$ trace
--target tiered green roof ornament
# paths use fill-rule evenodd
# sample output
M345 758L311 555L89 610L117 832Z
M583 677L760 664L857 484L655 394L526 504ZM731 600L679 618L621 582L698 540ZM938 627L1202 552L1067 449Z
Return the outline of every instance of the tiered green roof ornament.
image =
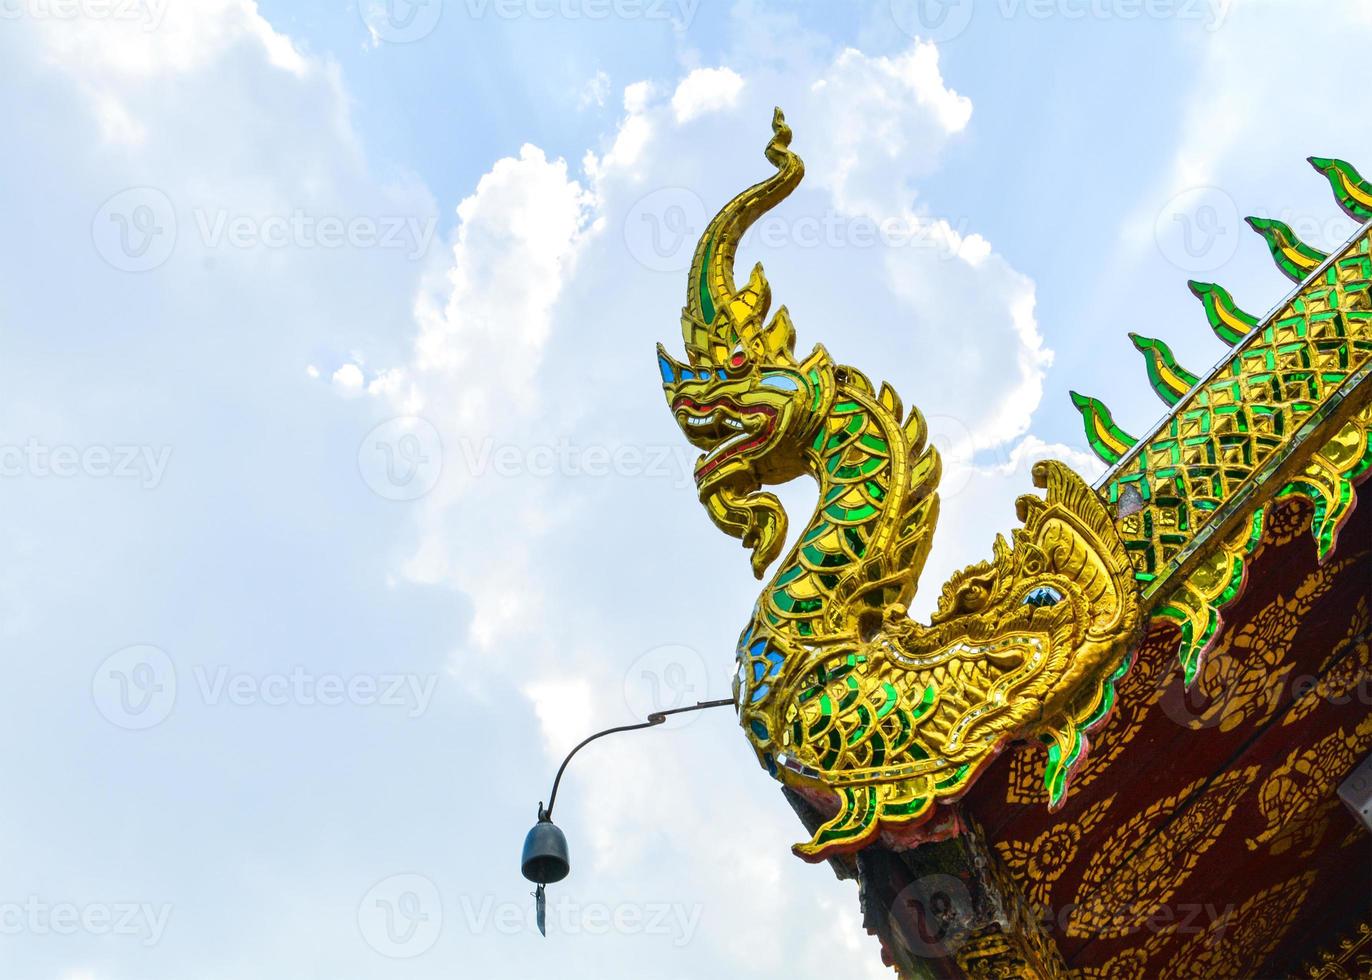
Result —
M1146 358L1149 382L1171 411L1143 441L1124 432L1101 401L1073 393L1091 447L1112 469L1100 488L1114 506L1144 600L1155 618L1176 621L1182 630L1180 654L1188 685L1198 676L1204 654L1219 628L1221 609L1240 592L1247 558L1260 539L1266 506L1290 497L1305 497L1313 503L1312 527L1321 559L1328 555L1353 503L1352 483L1372 465L1367 376L1372 358L1372 258L1369 254L1372 186L1343 160L1312 157L1310 163L1329 179L1340 208L1364 225L1343 248L1330 256L1301 241L1286 223L1251 217L1247 223L1264 238L1279 269L1299 285L1282 306L1261 320L1239 309L1228 292L1216 284L1190 282L1215 335L1232 351L1204 380L1181 367L1164 342L1130 335Z

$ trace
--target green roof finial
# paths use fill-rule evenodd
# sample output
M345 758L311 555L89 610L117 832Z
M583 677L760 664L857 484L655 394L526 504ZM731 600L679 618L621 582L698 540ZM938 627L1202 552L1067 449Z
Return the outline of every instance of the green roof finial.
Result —
M1211 329L1221 341L1230 346L1236 345L1259 323L1257 318L1238 308L1231 295L1227 290L1217 284L1190 281L1188 285L1193 294L1202 301Z
M1278 220L1249 217L1245 220L1256 231L1264 237L1279 269L1293 281L1299 283L1329 257L1326 254L1303 243L1287 224Z
M1144 354L1150 385L1167 406L1174 406L1199 380L1198 376L1179 366L1170 348L1163 341L1129 333L1130 338L1138 350Z
M1307 158L1313 167L1329 180L1337 201L1346 214L1358 221L1372 220L1372 182L1363 179L1352 165L1340 159L1313 157Z
M1070 395L1074 404L1082 415L1087 440L1095 454L1107 464L1114 464L1137 443L1137 439L1126 433L1114 423L1110 410L1099 400L1071 391Z

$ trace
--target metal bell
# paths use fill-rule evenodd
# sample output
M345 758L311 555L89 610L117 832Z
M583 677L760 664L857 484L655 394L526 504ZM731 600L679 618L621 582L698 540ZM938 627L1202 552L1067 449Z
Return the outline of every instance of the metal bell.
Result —
M529 880L541 885L557 882L567 877L570 869L567 841L562 830L546 818L541 818L528 833L524 844L522 859L522 873Z

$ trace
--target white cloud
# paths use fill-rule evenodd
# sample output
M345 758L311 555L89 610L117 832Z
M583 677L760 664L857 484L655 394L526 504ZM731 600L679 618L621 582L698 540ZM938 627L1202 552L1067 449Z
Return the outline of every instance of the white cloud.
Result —
M632 115L642 113L656 93L655 88L651 82L643 80L626 85L623 96L623 107L628 114Z
M831 193L833 206L848 217L861 216L905 230L911 244L878 251L886 272L885 288L904 308L881 307L891 323L880 339L886 349L908 357L923 408L957 421L944 434L951 439L966 438L969 450L1005 445L1025 433L1042 398L1044 374L1053 361L1035 320L1035 284L1011 266L984 236L966 228L967 221L932 215L914 204L916 181L938 169L947 142L969 125L972 103L946 85L940 73L938 50L932 43L918 42L896 57L870 56L851 48L842 51L811 88L811 99L803 106L808 124L824 135L819 151L811 154L808 171ZM922 337L966 335L975 341L943 345L938 357L929 358L910 346L910 332L895 326L915 315ZM916 342L927 351L934 341L926 339ZM958 452L962 448L945 444L944 451Z
M651 89L647 83L641 82L628 86L625 91L624 103L626 114L619 126L609 149L602 158L597 158L593 151L588 150L583 160L583 169L594 182L604 168L630 171L639 160L654 133L653 124L645 110L651 95Z
M346 363L337 369L331 377L332 383L336 390L346 397L352 397L361 393L364 381L362 372L358 365L351 363Z
M600 107L604 106L611 90L611 78L604 70L598 70L592 78L585 84L578 98L578 107L583 109L593 106Z
M550 678L526 685L522 690L533 706L549 756L554 758L565 754L594 730L593 703L591 687L585 678L557 679Z
M1359 130L1348 128L1346 102L1334 86L1325 98L1315 99L1287 73L1272 71L1264 59L1253 57L1279 37L1287 50L1320 51L1372 44L1372 5L1354 1L1333 5L1343 16L1310 17L1309 6L1296 0L1230 0L1217 30L1197 33L1192 41L1197 64L1194 88L1171 165L1157 185L1145 189L1139 206L1126 223L1122 237L1136 252L1152 245L1158 204L1192 188L1217 185L1235 198L1243 214L1258 213L1264 205L1274 212L1280 209L1282 194L1291 194L1290 177L1306 154L1355 156L1372 144ZM1325 239L1312 227L1312 244L1330 248L1336 242ZM1265 147L1264 153L1253 153L1254 146Z
M421 296L417 305L418 330L412 363L382 374L373 387L399 411L424 416L444 433L448 456L446 478L423 504L421 545L405 569L414 580L453 583L470 596L474 606L471 639L488 650L511 629L531 628L546 583L531 571L529 555L547 511L539 489L501 478L490 470L490 452L528 437L530 421L542 406L539 377L557 303L586 232L588 196L561 160L549 160L540 148L525 144L517 158L500 159L456 209L459 223L445 282ZM526 532L480 546L483 536L499 531L485 515L495 512L515 521ZM484 555L479 563L469 560L475 550Z
M727 67L695 69L678 84L672 97L671 103L677 124L682 124L707 113L734 107L737 103L745 82L738 73Z
M890 212L908 206L913 194L912 182L934 170L949 138L965 129L972 114L972 101L946 86L940 73L938 48L929 42L918 42L897 57L869 56L853 48L844 50L812 88L818 116L816 124L830 150L810 169L816 180L831 188L839 205L846 210Z
M1013 446L1003 459L980 468L982 472L1003 476L1009 476L1019 473L1027 475L1033 464L1045 459L1057 459L1067 463L1087 480L1092 481L1103 475L1106 469L1105 465L1094 455L1063 444L1047 443L1035 436L1028 435Z
M111 5L111 10L127 8L139 12L140 16L34 18L33 24L48 63L80 83L90 99L106 139L125 144L141 144L147 133L133 105L150 85L164 85L167 78L203 69L239 44L256 48L271 66L301 79L312 69L287 36L276 31L259 12L253 0L201 0L193 5L165 0L150 0L148 4Z

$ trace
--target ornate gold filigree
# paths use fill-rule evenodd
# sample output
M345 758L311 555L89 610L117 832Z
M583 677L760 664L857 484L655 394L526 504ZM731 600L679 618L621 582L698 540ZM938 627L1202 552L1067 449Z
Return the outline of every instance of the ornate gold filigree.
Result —
M1214 980L1221 977L1254 977L1263 963L1285 937L1316 877L1314 871L1307 871L1261 891L1244 901L1232 915L1217 917L1172 955L1163 976L1167 980Z
M1105 773L1138 732L1153 705L1157 703L1166 689L1164 679L1174 664L1161 657L1148 657L1141 652L1128 672L1117 685L1117 706L1109 724L1102 727L1094 738L1091 753L1073 780L1073 788L1078 791L1088 787ZM1045 785L1034 753L1028 748L1011 748L1007 778L1006 802L1022 804L1050 803L1049 790Z
M1269 720L1283 702L1283 693L1291 684L1294 667L1287 659L1298 631L1318 599L1331 589L1340 574L1358 559L1355 555L1317 567L1288 595L1277 595L1273 601L1239 625L1223 632L1214 654L1203 662L1195 687L1206 700L1206 706L1185 720L1192 729L1215 728L1224 733L1245 724L1260 725Z
M1209 920L1202 930L1187 935L1179 924L1168 924L1130 948L1114 955L1099 966L1082 968L1075 973L1082 980L1210 980L1256 976L1254 972L1285 937L1316 876L1313 872L1306 872L1254 894L1237 908L1231 906ZM1160 969L1158 963L1165 958L1167 964Z
M1096 851L1083 874L1066 931L1069 936L1109 938L1126 935L1146 924L1187 880L1203 855L1217 840L1260 767L1256 765L1242 770L1231 770L1216 777L1207 787L1203 778L1158 801L1118 826ZM1132 855L1121 867L1119 854Z
M1259 809L1267 825L1256 837L1246 840L1250 851L1266 844L1272 854L1280 854L1294 845L1304 844L1304 854L1312 853L1326 830L1330 811L1340 808L1334 791L1356 763L1372 748L1372 715L1353 728L1341 728L1306 748L1293 750L1282 764L1270 773L1258 793Z
M1357 599L1352 617L1344 637L1338 642L1319 668L1318 679L1310 691L1297 691L1297 699L1281 721L1283 725L1293 724L1306 718L1322 704L1342 704L1372 683L1372 645L1369 641L1369 627L1372 623L1367 595Z
M1045 908L1051 907L1051 889L1067 867L1075 860L1081 840L1101 823L1116 796L1112 795L1085 808L1075 820L1061 823L1029 842L1019 841L998 841L995 846L1009 868L1028 884L1028 897L1039 906Z
M937 614L927 626L905 615L936 524L939 463L918 410L906 413L889 385L876 388L859 370L834 363L822 346L798 359L793 325L783 306L769 321L770 288L759 264L741 288L733 280L736 245L749 225L793 190L804 173L779 110L766 154L778 172L734 198L708 225L695 252L682 319L685 364L658 350L665 395L685 436L703 452L694 470L700 499L715 525L744 542L759 578L782 551L787 517L776 497L761 488L809 474L820 484L819 509L762 594L739 643L736 692L741 722L764 767L832 817L796 852L812 861L861 847L883 832L914 840L936 802L958 798L991 759L1013 740L1039 737L1048 747L1046 782L1051 803L1060 804L1072 775L1088 753L1090 733L1109 713L1142 618L1132 566L1102 499L1060 462L1038 463L1033 476L1046 497L1021 497L1013 542L997 540L993 559L964 570L945 585Z

